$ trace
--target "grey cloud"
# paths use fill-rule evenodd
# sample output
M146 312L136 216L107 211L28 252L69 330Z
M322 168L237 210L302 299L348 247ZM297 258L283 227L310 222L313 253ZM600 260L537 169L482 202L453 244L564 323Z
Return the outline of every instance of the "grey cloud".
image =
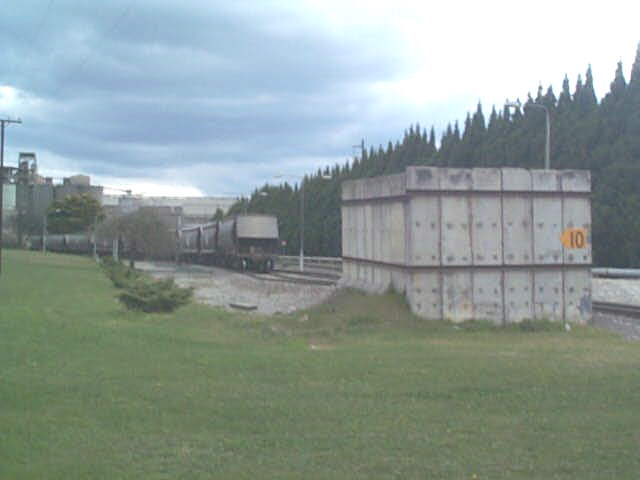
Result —
M0 52L0 84L9 84L40 100L40 106L21 128L12 132L15 143L49 151L94 175L153 179L174 175L208 192L215 188L215 171L244 176L227 182L245 190L265 176L269 166L286 165L294 158L306 158L309 168L322 158L339 160L351 153L350 145L363 136L385 143L421 113L407 110L381 119L366 118L367 107L377 100L367 87L376 81L388 81L402 75L409 68L401 47L389 32L381 31L327 32L299 10L278 8L279 2L140 1L99 2L54 1L40 32L30 30L41 19L46 2L25 1L0 18L0 40L5 47Z

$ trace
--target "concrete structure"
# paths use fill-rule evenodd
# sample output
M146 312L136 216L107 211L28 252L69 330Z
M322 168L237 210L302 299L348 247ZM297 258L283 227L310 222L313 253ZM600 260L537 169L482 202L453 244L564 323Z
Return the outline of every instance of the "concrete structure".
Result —
M73 196L77 195L88 194L102 204L103 188L102 186L91 185L89 176L84 175L75 175L75 176L64 178L62 185L55 185L54 190L54 200L62 200L68 196Z
M429 167L408 167L406 173L344 182L342 190L343 283L370 291L383 291L391 287L405 293L412 310L421 317L457 321L472 319L487 319L500 324L543 318L581 323L588 321L591 315L591 249L589 241L580 249L566 249L559 238L566 229L585 228L589 240L591 229L590 194L590 176L588 171L529 170L512 168L492 169L453 169Z
M16 184L5 184L3 187L3 199L2 214L3 218L2 227L2 232L3 246L13 245L17 243L16 224L17 220L16 199Z
M15 210L16 206L16 184L5 184L3 187L3 211L6 210L10 211Z

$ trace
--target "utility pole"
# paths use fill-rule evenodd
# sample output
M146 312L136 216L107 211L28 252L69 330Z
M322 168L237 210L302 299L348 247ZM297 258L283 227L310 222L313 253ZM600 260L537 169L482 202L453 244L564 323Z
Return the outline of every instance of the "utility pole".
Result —
M97 245L97 215L94 216L93 229L93 256L95 261L98 262Z
M4 139L5 125L13 123L18 124L22 123L20 119L15 120L7 119L0 119L0 275L2 272L2 244L3 222L3 201L5 176L4 173Z
M365 143L364 139L362 139L360 144L354 145L352 145L352 149L359 149L361 154L361 158L362 158L365 151Z

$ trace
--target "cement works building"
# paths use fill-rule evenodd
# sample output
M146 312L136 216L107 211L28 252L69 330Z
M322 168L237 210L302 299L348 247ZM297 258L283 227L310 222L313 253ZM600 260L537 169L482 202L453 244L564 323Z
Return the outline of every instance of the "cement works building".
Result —
M14 244L20 242L24 235L42 233L45 213L53 201L63 199L70 195L88 194L100 202L108 216L116 216L130 213L141 208L152 211L160 216L169 229L174 230L185 224L196 224L208 222L219 208L226 214L233 203L238 200L234 197L171 197L165 196L147 197L130 193L122 195L110 195L104 194L105 187L91 184L90 176L76 175L63 179L61 183L54 183L53 178L40 176L35 153L23 152L19 154L18 167L5 167L2 176L5 182L3 186L3 244Z
M391 287L405 294L412 310L418 315L427 318L452 320L487 319L500 324L518 322L527 319L547 319L583 323L591 318L590 175L588 171L529 170L512 168L492 169L455 169L428 167L408 167L406 173L344 182L342 192L343 283L371 292L383 291ZM563 232L580 231L586 240L575 248L566 248L562 242Z

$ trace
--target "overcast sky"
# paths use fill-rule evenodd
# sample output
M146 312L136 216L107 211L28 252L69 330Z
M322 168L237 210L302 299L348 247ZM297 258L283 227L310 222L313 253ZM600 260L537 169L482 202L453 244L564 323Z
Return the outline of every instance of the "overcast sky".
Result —
M3 0L0 20L0 116L22 117L23 125L7 127L5 162L15 166L19 150L36 152L42 174L58 177L85 172L97 183L152 194L220 195L246 193L281 174L300 175L349 158L362 137L368 146L398 140L409 125L416 122L441 132L448 122L459 120L481 100L486 115L494 105L535 92L539 83L559 91L565 72L573 85L591 62L599 99L607 92L618 61L622 59L627 79L640 37L638 2L418 1L252 0Z

